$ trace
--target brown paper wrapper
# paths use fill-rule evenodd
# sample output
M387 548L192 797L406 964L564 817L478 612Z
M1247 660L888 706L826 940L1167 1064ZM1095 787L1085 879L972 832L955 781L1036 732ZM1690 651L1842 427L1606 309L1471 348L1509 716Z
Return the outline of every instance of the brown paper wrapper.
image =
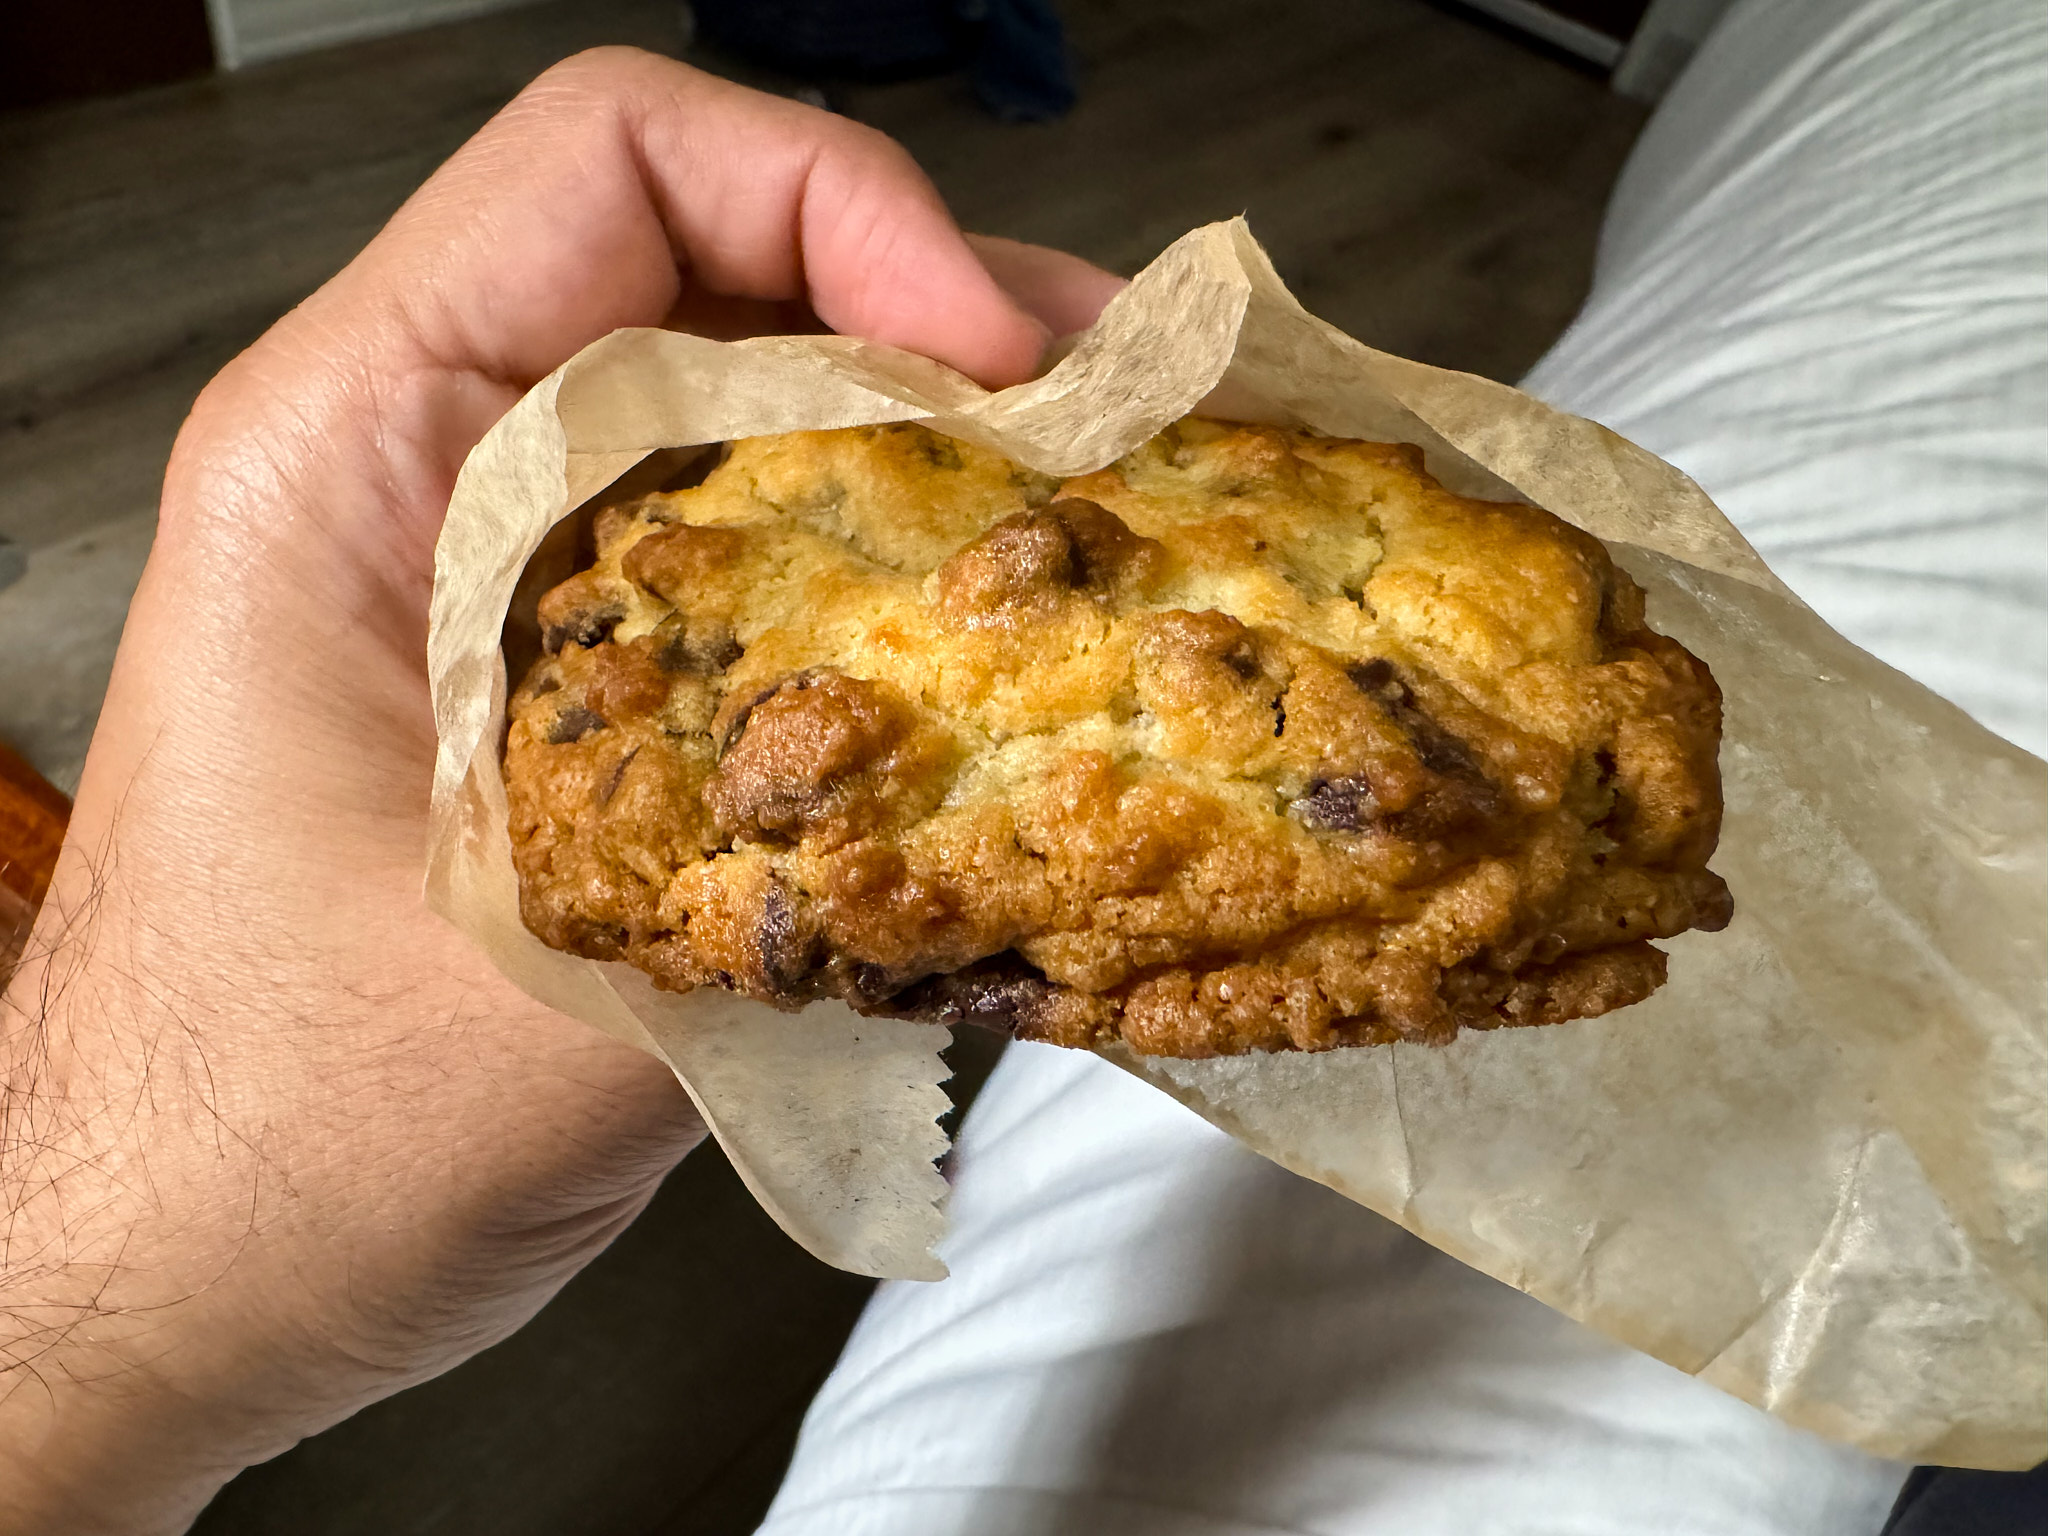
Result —
M660 994L631 969L551 952L519 923L500 767L505 689L500 640L520 576L551 527L656 450L785 431L914 419L1062 477L1099 469L1190 411L1420 445L1435 476L1465 494L1532 501L1600 536L1649 592L1651 621L1709 662L1726 695L1725 828L1716 864L1738 899L1730 929L1673 941L1671 982L1649 1001L1598 1020L1461 1037L1451 1044L1183 1061L1105 1054L1269 1158L1340 1191L1492 1276L1794 1423L1889 1457L1993 1468L2029 1467L2048 1452L2048 1067L2048 768L1844 640L1788 592L1694 483L1639 447L1502 385L1377 353L1304 312L1240 221L1194 230L1147 268L1045 377L993 395L928 360L842 337L772 338L725 344L654 330L617 331L533 388L473 452L459 480L438 550L428 655L439 734L428 897L529 994L664 1059L675 1071L764 1208L819 1258L871 1276L940 1277L943 1032L819 1005L794 1018L722 993Z

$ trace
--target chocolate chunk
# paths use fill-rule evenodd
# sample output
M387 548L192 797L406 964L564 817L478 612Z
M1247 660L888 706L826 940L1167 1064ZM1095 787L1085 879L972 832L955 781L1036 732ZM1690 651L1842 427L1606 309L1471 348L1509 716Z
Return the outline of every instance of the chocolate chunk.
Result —
M1485 778L1450 778L1428 793L1415 806L1390 819L1390 825L1400 835L1418 842L1455 843L1499 820L1505 807L1500 790Z
M1347 667L1347 676L1360 690L1386 702L1390 696L1403 705L1412 703L1412 692L1400 678L1397 670L1392 663L1383 658L1374 658Z
M699 642L698 652L708 670L719 672L727 670L744 656L744 646L728 631L719 633Z
M949 974L930 977L895 995L880 1012L901 1019L950 1025L970 1024L1010 1036L1029 1028L1056 990L1043 974L1012 950Z
M861 834L880 812L879 787L860 776L887 756L914 726L905 701L886 685L823 670L793 677L740 707L725 728L718 771L704 784L704 802L721 826L736 836L786 842L816 831L834 844Z
M708 632L679 630L665 640L656 655L656 663L665 673L711 676L727 671L745 652L729 630L719 629Z
M1438 774L1469 779L1484 779L1483 771L1467 743L1418 712L1414 720L1402 722L1425 767Z
M603 549L616 542L622 533L631 526L636 519L636 509L629 505L611 505L598 510L592 523L591 534L596 548Z
M944 562L936 573L943 615L954 625L971 629L1022 622L1051 615L1074 583L1073 550L1064 526L1043 512L1008 517Z
M942 610L950 623L967 628L1009 625L1050 616L1071 593L1082 592L1103 602L1121 591L1146 586L1164 562L1163 548L1156 541L1138 536L1104 507L1083 498L1063 498L1040 509L1006 517L945 562L937 573Z
M1138 535L1111 512L1090 499L1070 497L1052 501L1040 515L1054 519L1065 529L1069 542L1073 584L1104 596L1120 586L1144 584L1163 562L1163 547L1155 541Z
M655 658L657 666L664 672L670 674L696 672L695 658L686 633L678 631L663 643Z
M579 705L573 705L564 709L557 715L546 736L549 745L561 745L575 743L593 731L607 728L608 722L595 711Z
M1293 807L1304 824L1332 831L1356 832L1372 829L1419 844L1451 843L1499 818L1506 802L1498 786L1488 777L1476 752L1462 739L1445 728L1418 704L1413 689L1391 662L1378 657L1346 668L1350 681L1379 704L1408 741L1423 767L1433 776L1430 787L1411 803L1390 795L1398 810L1389 810L1364 776L1349 775L1318 780Z
M803 689L809 686L809 675L803 672L758 691L753 696L733 710L721 729L715 730L718 740L718 754L721 761L729 750L736 744L748 727L754 710L784 689Z
M886 967L870 962L854 962L848 972L848 1003L857 1008L870 1007L892 995L900 989L900 979Z
M1322 830L1351 833L1373 831L1419 844L1454 843L1496 819L1502 810L1502 799L1496 787L1484 779L1444 778L1406 809L1388 812L1363 776L1346 776L1315 781L1291 809L1304 824Z
M755 938L764 976L772 992L792 1000L800 995L801 984L818 968L821 946L819 934L802 921L797 902L782 880L772 877L763 899L762 914Z
M609 582L596 571L585 571L551 590L540 599L537 614L544 652L554 656L568 643L589 649L608 639L625 616L625 605L615 583Z
M1413 691L1392 663L1380 657L1348 667L1347 674L1355 685L1377 701L1409 739L1424 766L1436 774L1484 782L1483 768L1467 743L1449 731L1417 705Z
M1255 651L1248 641L1241 641L1223 654L1220 659L1222 664L1242 680L1249 682L1261 676L1261 668Z
M573 643L582 648L592 648L608 639L625 616L623 607L608 607L578 610L571 613L561 622L544 627L542 637L543 650L549 655L558 654L565 644Z
M1255 683L1261 696L1280 678L1273 677L1257 634L1238 620L1222 612L1169 609L1138 616L1132 625L1138 632L1138 661L1143 687L1155 697L1173 699L1166 707L1176 710L1233 709L1238 705L1229 695Z
M621 575L669 603L686 607L694 593L728 570L746 549L747 535L737 528L676 523L640 539L621 558Z
M1350 832L1362 831L1384 819L1383 810L1369 783L1361 777L1341 777L1316 781L1293 806L1294 813L1307 825L1327 830Z
M635 746L623 755L597 796L597 804L601 806L608 805L617 792L630 765L641 750L640 746Z

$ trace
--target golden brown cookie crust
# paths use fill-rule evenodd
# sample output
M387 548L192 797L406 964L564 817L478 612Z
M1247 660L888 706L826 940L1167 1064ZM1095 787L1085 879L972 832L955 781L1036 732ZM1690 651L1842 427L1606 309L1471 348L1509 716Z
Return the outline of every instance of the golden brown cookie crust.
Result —
M1704 866L1718 835L1720 694L1703 664L1645 625L1642 594L1595 540L1537 508L1461 499L1429 478L1415 449L1189 418L1097 474L1060 482L911 424L741 440L698 485L608 508L596 519L597 562L541 600L544 654L513 698L505 765L524 920L553 947L635 965L668 989L720 985L786 1008L833 996L871 1013L987 1025L1076 1047L1120 1036L1136 1051L1185 1057L1365 1044L1592 1016L1646 997L1665 977L1653 939L1727 923L1727 888Z

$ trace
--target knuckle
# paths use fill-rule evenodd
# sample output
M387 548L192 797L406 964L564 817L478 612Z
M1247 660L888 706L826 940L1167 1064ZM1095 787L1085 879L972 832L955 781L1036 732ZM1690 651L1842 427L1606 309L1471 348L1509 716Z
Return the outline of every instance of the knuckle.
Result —
M523 88L513 100L513 109L525 110L542 103L550 107L588 108L599 103L616 101L647 82L652 75L689 69L676 61L625 45L606 45L583 50L552 65Z

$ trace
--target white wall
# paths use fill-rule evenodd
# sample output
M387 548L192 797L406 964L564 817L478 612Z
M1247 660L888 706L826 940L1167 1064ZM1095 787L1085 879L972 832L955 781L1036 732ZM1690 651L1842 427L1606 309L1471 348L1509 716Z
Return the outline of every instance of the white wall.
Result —
M232 69L340 43L422 27L530 3L534 0L207 0L217 57L223 67Z

